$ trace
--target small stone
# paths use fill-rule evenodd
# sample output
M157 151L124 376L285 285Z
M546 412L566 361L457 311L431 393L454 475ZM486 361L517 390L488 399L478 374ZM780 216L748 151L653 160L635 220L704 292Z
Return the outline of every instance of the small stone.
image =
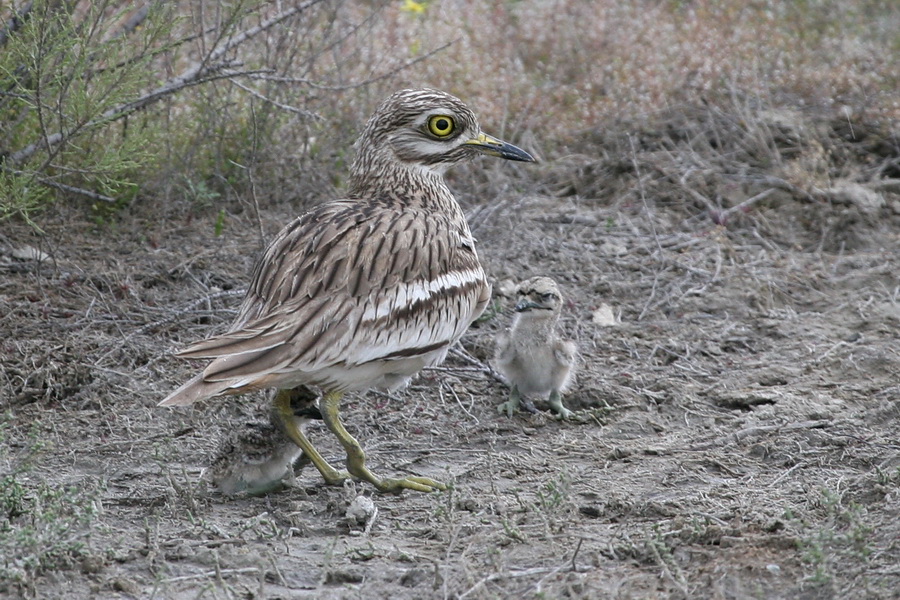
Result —
M505 297L512 297L516 295L517 283L511 279L505 279L502 281L498 282L495 289L498 295Z
M400 584L405 587L416 587L425 582L428 578L428 574L424 569L414 568L405 572L400 579Z
M887 204L883 195L860 184L850 181L845 180L835 181L833 186L824 190L824 195L834 202L839 204L854 205L863 213L868 214L872 214L876 213Z
M470 512L476 512L478 509L478 502L474 497L470 496L466 496L458 499L457 502L457 508Z
M325 574L325 585L355 584L364 582L364 577L362 573L354 570L339 570L329 571Z
M744 538L739 537L735 536L730 536L722 535L719 541L720 547L726 548L739 546L744 544L745 542Z
M30 260L41 262L50 259L49 255L38 249L28 245L25 245L11 250L10 253L13 258L25 261L32 261Z
M619 321L614 312L613 308L609 304L603 303L592 312L592 322L596 325L603 327L609 327L618 325Z
M608 241L604 241L598 249L601 254L608 256L621 256L627 253L627 248L622 244Z
M345 515L346 522L351 528L355 526L364 526L367 532L370 528L372 523L376 517L378 512L377 507L372 499L365 496L361 495L354 498L346 510Z
M123 577L115 577L108 582L109 588L114 591L119 592L136 597L140 595L140 588L137 583L130 579Z

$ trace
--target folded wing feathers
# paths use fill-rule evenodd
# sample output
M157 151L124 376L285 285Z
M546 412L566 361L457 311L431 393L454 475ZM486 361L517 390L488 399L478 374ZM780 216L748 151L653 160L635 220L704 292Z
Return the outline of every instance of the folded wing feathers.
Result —
M207 382L203 380L203 374L199 374L188 381L173 392L160 403L160 406L183 406L188 405L203 399L219 395L229 388L229 384L221 382Z
M252 283L231 332L192 345L178 354L185 358L214 358L201 375L184 385L163 402L170 404L185 404L263 379L271 383L273 374L310 372L337 364L353 365L395 356L402 357L433 351L455 341L482 310L489 287L473 249L459 241L471 238L464 223L452 223L446 215L414 215L399 209L361 209L355 203L338 202L323 205L292 222L273 242L254 271Z

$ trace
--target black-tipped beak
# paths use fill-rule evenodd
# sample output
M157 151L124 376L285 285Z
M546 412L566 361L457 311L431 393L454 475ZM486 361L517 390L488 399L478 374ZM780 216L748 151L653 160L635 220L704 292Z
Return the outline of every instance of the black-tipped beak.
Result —
M536 162L536 159L530 154L518 147L483 133L476 137L465 142L466 145L474 146L478 150L485 154L509 160L528 162Z
M516 312L523 312L528 311L535 308L540 308L538 305L526 299L522 299L516 304L514 308Z

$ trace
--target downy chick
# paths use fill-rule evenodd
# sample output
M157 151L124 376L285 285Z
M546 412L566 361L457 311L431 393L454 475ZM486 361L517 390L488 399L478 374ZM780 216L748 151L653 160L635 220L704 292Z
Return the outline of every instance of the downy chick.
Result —
M291 476L309 461L299 446L289 438L280 425L285 416L271 414L269 423L249 423L247 427L227 438L222 444L214 462L208 473L209 480L224 495L233 495L244 492L250 495L261 495L278 489L286 478ZM311 419L321 420L322 416L316 404L316 394L308 388L301 387L290 390L291 421L304 432Z
M522 396L537 396L548 398L550 406L560 419L571 417L573 413L562 405L561 395L565 390L573 374L577 349L573 342L560 339L555 330L563 301L556 283L548 277L535 277L521 283L517 289L516 313L510 331L498 336L495 357L496 368L508 379L511 389L509 399L497 408L511 417L523 401Z

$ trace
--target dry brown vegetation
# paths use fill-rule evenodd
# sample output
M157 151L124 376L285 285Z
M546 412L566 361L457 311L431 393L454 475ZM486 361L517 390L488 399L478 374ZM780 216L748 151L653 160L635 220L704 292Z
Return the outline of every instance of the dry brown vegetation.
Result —
M777 2L438 1L423 4L400 2L322 2L236 51L244 69L275 68L263 77L231 77L193 88L133 116L128 126L160 127L148 140L162 149L135 181L140 192L103 211L54 187L55 202L33 216L40 229L14 219L3 222L0 245L0 595L48 598L894 598L900 583L900 278L900 66L900 7L888 0ZM485 129L541 154L538 166L479 162L450 173L498 290L537 273L556 278L568 299L562 327L580 346L582 365L568 404L580 417L561 423L544 414L504 417L494 410L508 392L489 367L494 334L509 324L511 299L501 295L444 367L428 371L401 394L349 397L344 414L380 474L417 472L454 482L447 494L375 496L363 485L329 489L307 468L285 489L264 497L227 498L210 491L202 476L222 440L264 416L262 393L177 412L154 404L198 367L171 358L170 351L228 324L260 246L303 206L340 190L354 133L384 94L408 85L428 85L453 91L476 109ZM173 37L217 21L210 3L184 2ZM294 5L252 4L229 32L239 32ZM323 428L311 434L332 461L342 453ZM378 514L347 515L360 495L371 497ZM190 53L167 65L165 79L189 64ZM190 52L215 46L211 30Z

